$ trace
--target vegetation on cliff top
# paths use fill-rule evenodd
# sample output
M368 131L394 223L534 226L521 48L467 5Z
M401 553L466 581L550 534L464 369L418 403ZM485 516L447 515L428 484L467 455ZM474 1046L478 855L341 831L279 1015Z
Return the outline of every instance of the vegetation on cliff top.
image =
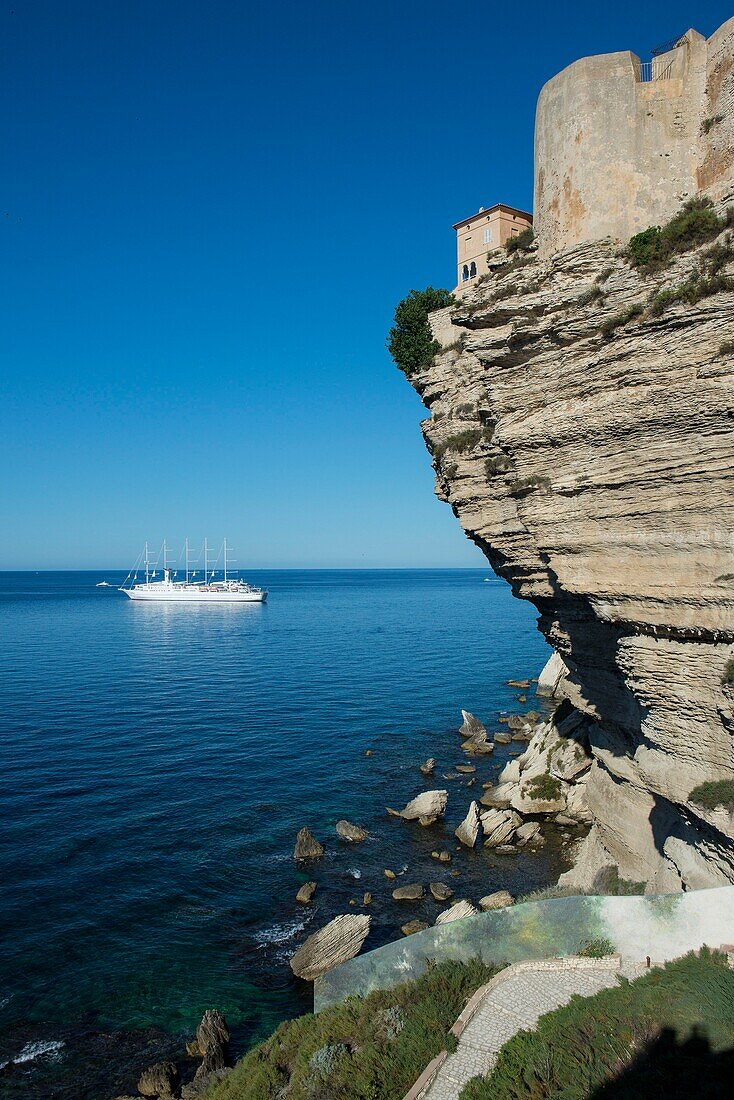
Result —
M388 333L387 347L395 363L409 378L416 372L429 367L435 355L441 350L439 343L434 339L428 320L429 313L441 309L454 303L454 298L450 291L428 287L422 291L412 290L396 307L393 326Z
M580 1100L605 1097L623 1100L652 1096L711 1097L729 1095L734 1041L734 973L728 968L726 956L703 949L699 957L691 954L630 983L626 982L587 998L574 997L569 1004L542 1017L535 1032L521 1031L502 1048L495 1069L487 1078L476 1078L463 1089L460 1100L542 1100L547 1097Z
M261 1100L287 1093L288 1100L314 1100L315 1096L335 1100L400 1100L436 1054L451 1045L447 1033L473 992L490 979L497 970L477 962L447 962L431 966L420 979L361 998L353 997L316 1015L306 1015L281 1025L269 1039L247 1053L229 1074L205 1093L205 1100Z
M505 246L507 253L510 254L520 250L524 251L530 248L534 240L534 231L532 227L528 227L517 235L508 239Z

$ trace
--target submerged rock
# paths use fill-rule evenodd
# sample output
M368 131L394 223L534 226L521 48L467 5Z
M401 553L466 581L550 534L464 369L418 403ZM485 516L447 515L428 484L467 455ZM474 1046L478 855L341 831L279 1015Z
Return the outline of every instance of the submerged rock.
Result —
M455 834L461 843L468 847L474 847L480 830L480 820L479 807L477 801L472 801L466 816L460 826L455 830Z
M452 854L445 850L435 850L431 852L431 857L436 860L441 862L448 863L452 861Z
M324 853L324 847L314 836L308 827L303 827L298 833L294 853L294 859L298 860L315 859L320 858Z
M454 892L448 886L443 883L437 882L429 883L429 889L434 899L440 902L448 900L452 897Z
M433 772L435 768L436 762L435 758L428 758L420 767L421 773L425 776L430 776Z
M368 838L369 834L367 830L348 821L343 819L336 823L335 829L340 838L351 843L357 843L363 841Z
M406 936L412 935L428 928L428 924L420 920L414 919L401 926L401 932Z
M470 775L476 772L476 765L470 764L456 764L455 767L456 772L463 774Z
M323 974L354 957L358 954L369 931L371 920L369 915L342 914L336 917L321 929L309 936L290 960L291 969L295 975L311 982Z
M439 914L435 922L436 925L444 924L470 916L475 915L478 911L468 900L460 900L446 910Z

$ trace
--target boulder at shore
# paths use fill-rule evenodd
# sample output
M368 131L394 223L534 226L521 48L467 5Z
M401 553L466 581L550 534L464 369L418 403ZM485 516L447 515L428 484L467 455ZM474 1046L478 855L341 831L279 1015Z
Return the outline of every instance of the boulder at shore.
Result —
M467 847L474 847L480 830L480 817L478 803L472 800L467 814L460 826L455 830L455 834L458 840Z
M403 810L396 814L405 820L434 819L444 814L448 798L448 792L444 790L430 790L419 795L408 803ZM392 811L395 816L396 811Z
M500 890L484 897L479 900L479 906L483 911L487 911L506 907L514 904L514 898L507 890Z
M476 914L478 911L468 900L460 900L446 910L439 914L435 922L436 925L448 923Z
M311 881L303 884L299 889L296 895L296 901L301 904L309 904L311 901L317 889L317 882Z
M229 1047L230 1035L224 1016L218 1010L207 1010L204 1014L196 1032L196 1042L202 1061L196 1072L195 1077L199 1079L221 1070L230 1065Z
M370 915L343 914L336 917L321 929L309 936L290 960L290 966L295 975L311 982L333 968L349 960L358 954L369 931L371 920Z
M337 822L335 828L338 835L342 839L352 843L357 843L366 839L369 835L368 831L344 819Z
M179 1087L179 1072L174 1062L164 1061L153 1066L143 1072L137 1084L138 1092L144 1097L159 1097L165 1100L176 1095Z
M423 885L419 883L415 883L399 887L393 890L392 896L395 901L416 900L423 898L425 893Z
M294 852L294 859L300 860L305 859L317 859L324 855L324 847L314 836L308 827L304 827L298 832Z

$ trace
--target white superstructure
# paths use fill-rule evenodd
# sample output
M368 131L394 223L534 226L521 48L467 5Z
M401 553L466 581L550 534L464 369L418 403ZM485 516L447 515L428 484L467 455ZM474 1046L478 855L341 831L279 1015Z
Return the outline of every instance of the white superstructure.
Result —
M228 577L228 552L226 538L223 545L224 565L221 579L214 579L218 570L209 568L209 553L207 541L204 540L202 580L195 580L199 570L192 571L189 566L188 538L185 544L185 580L177 580L177 571L170 570L168 562L168 552L164 540L162 551L162 579L157 580L158 566L151 568L147 543L139 561L141 571L144 564L145 580L138 583L136 570L132 570L120 588L130 599L138 601L162 601L180 603L265 603L268 594L267 590L253 586L246 582Z

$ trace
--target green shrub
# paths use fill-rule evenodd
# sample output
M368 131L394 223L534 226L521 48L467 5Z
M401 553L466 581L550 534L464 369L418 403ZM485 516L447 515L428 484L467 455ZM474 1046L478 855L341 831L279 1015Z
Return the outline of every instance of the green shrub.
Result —
M444 1047L448 1053L455 1053L458 1048L458 1040L456 1036L453 1032L449 1031L446 1036Z
M652 298L649 305L649 314L654 317L660 316L672 305L682 302L694 305L705 298L727 291L734 291L734 278L720 274L716 274L709 277L695 276L677 287L661 291Z
M461 453L472 450L483 437L482 431L478 429L466 429L447 438L433 450L433 456L435 460L439 461L447 451L453 451Z
M504 473L512 468L512 461L506 456L502 455L500 456L488 458L485 463L485 472L488 479L490 479L499 473Z
M689 200L675 216L663 227L653 226L632 237L627 245L626 256L631 265L646 274L659 270L669 263L673 255L695 248L718 235L727 224L726 220L717 217L710 199L704 196Z
M707 781L690 791L689 800L708 809L713 810L720 807L727 809L730 813L734 813L734 780Z
M550 801L558 799L562 796L563 790L561 782L556 778L547 773L545 773L530 780L525 790L528 796L533 800L548 800Z
M734 657L729 659L726 665L722 678L722 684L723 686L734 684Z
M534 240L534 232L532 227L528 227L517 235L508 239L505 245L507 253L511 254L517 251L525 251L530 248Z
M718 351L718 356L729 356L734 354L734 341L728 340L730 341L723 341L720 345Z
M644 313L644 306L641 304L633 304L623 311L604 321L600 326L599 332L606 338L610 338L618 328L626 326L630 322Z
M431 966L422 977L389 990L377 991L364 998L352 997L315 1015L306 1015L281 1025L268 1039L248 1052L227 1076L205 1091L201 1100L261 1100L287 1094L288 1100L315 1100L315 1096L337 1100L400 1100L432 1059L445 1048L447 1033L471 994L497 971L477 961L465 963L449 962ZM327 1047L339 1048L339 1057L319 1059L323 1066L316 1082L312 1059Z
M715 116L709 117L703 120L702 125L702 130L707 136L713 127L723 121L724 116L720 114Z
M449 480L452 480L456 475L458 471L458 467L456 463L451 463L441 468L442 475Z
M441 349L439 344L433 337L428 320L429 313L453 304L456 300L448 290L429 287L422 291L412 290L396 307L393 326L388 334L387 347L395 363L409 378L416 372L429 366L435 356Z
M612 941L606 938L599 938L590 940L584 942L577 952L578 956L594 958L602 958L614 954L616 949Z
M702 948L699 956L690 954L631 982L625 982L586 998L575 997L566 1005L541 1017L535 1030L520 1032L501 1048L494 1070L485 1078L474 1078L461 1093L462 1100L588 1100L592 1097L613 1096L630 1100L645 1097L671 1096L683 1097L728 1095L730 1084L727 1064L710 1067L719 1073L718 1082L711 1082L702 1035L714 1053L730 1050L734 1044L734 972L729 970L725 956ZM657 1059L645 1059L646 1046L657 1041L668 1028L672 1042L659 1046ZM635 1077L629 1083L619 1079L626 1071ZM690 1037L694 1040L686 1050L678 1046Z

